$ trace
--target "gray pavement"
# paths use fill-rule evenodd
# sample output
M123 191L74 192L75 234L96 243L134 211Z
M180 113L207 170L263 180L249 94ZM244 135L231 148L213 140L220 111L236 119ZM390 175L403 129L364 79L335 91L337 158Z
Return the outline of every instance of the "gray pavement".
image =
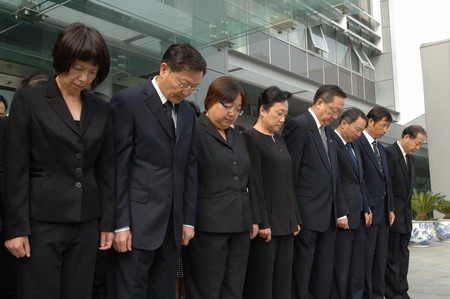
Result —
M435 238L429 248L423 248L409 247L410 251L410 262L408 278L410 289L408 293L412 299L437 299L450 298L450 242L441 242Z

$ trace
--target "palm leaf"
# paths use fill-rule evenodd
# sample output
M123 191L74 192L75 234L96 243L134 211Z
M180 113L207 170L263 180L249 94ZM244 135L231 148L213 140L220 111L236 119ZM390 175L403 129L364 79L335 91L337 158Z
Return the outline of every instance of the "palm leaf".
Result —
M415 189L411 201L412 209L418 213L428 213L438 209L442 207L446 207L445 195L441 195L440 193L433 194L431 191L425 192L419 192ZM450 208L450 204L448 207Z

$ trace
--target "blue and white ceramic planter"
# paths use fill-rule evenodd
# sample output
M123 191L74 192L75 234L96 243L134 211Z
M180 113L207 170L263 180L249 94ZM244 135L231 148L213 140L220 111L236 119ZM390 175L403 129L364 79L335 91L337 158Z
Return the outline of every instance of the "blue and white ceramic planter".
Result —
M444 242L450 242L450 219L438 219L438 220L434 222L434 226L437 238L441 241Z
M433 238L433 221L414 221L413 219L412 224L412 228L411 237L409 245L415 247L429 247L432 242Z

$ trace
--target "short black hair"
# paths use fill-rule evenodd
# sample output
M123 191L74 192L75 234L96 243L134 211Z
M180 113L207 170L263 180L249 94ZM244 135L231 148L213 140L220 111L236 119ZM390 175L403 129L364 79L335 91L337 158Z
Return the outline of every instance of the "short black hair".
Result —
M356 108L352 108L344 111L339 120L339 125L344 120L349 124L351 124L357 120L361 117L362 118L366 121L366 125L368 120L365 114L360 109Z
M419 125L412 125L405 128L402 133L402 138L406 136L408 134L411 139L415 139L419 133L424 135L425 136L426 136L426 132L424 128Z
M379 106L379 107L372 108L367 115L367 117L370 121L371 118L374 122L378 122L381 121L385 116L387 120L387 121L392 122L393 119L391 114L387 108Z
M339 96L343 98L347 98L347 94L338 86L334 85L322 85L316 92L313 100L313 104L317 104L315 103L320 99L322 99L325 103L329 103L333 101L335 96Z
M0 102L3 102L5 107L5 114L8 108L8 104L5 98L1 95L0 96Z
M37 74L33 74L23 79L20 84L16 89L16 91L26 87L36 86L37 85L41 85L47 82L49 78L48 76L42 73L35 73Z
M110 56L108 48L105 41L100 33L94 28L88 27L81 23L75 23L70 25L59 35L52 52L53 60L53 66L57 74L57 75L68 72L75 61L80 60L84 62L91 62L99 68L96 78L92 82L91 87L94 88L101 84L108 75L110 67Z
M258 102L259 107L262 107L261 106L267 111L276 103L284 102L291 98L292 94L291 93L286 91L282 91L279 87L275 86L271 86L263 91L259 97ZM259 113L259 108L258 110L258 115Z
M188 44L173 44L164 52L162 59L162 63L166 63L173 72L177 72L185 70L188 71L201 71L205 75L207 70L206 67L207 65L205 60L198 50L192 46Z

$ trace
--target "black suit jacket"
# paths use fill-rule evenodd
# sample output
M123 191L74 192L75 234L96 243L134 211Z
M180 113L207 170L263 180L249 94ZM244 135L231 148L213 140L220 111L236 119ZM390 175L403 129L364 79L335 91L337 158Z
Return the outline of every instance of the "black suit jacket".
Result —
M362 166L360 148L355 144L351 144L358 162L358 167L356 167L346 147L339 136L336 134L334 135L338 150L338 157L340 172L340 185L345 202L346 207L348 211L347 217L349 226L351 229L355 229L359 227L361 218L361 211L368 212L368 204L364 184L364 175Z
M170 124L158 94L151 82L152 77L143 84L128 88L119 92L112 97L111 104L113 118L116 155L116 230L130 225L133 236L133 248L148 250L154 250L160 247L166 234L167 229L173 229L176 246L181 248L182 230L182 224L195 225L197 186L197 154L194 141L195 127L195 112L187 101L183 100L175 108L177 112L177 128L176 137L172 136ZM172 216L173 228L168 228L168 223Z
M202 114L198 119L196 141L198 153L198 191L197 230L208 232L223 233L230 233L250 231L251 225L260 223L260 217L257 203L253 188L253 182L251 176L251 165L244 138L239 132L232 128L226 129L227 141L225 141L206 115Z
M402 233L410 233L412 229L411 196L412 196L415 178L415 174L414 157L411 155L407 155L409 162L409 170L406 164L399 146L396 142L387 148L387 153L389 169L391 176L395 207L395 219L394 223L390 228L391 231Z
M339 170L336 145L334 139L334 132L327 126L326 131L329 153L329 160L327 157L318 128L311 113L308 111L301 115L293 118L287 122L283 131L283 136L285 140L293 161L293 170L297 201L303 224L302 228L317 231L326 231L329 226L332 212L335 219L348 213L343 202L342 193L338 190Z
M372 219L372 224L380 224L384 216L387 221L389 221L389 212L395 210L393 198L392 188L387 160L386 150L378 141L377 145L382 159L383 167L383 172L380 170L378 161L373 150L372 144L370 144L364 134L354 142L360 147L363 165L366 190L367 192L369 205L373 214Z
M53 78L44 85L26 88L17 91L12 103L8 121L5 169L6 186L5 215L5 231L7 239L30 234L30 220L66 223L82 222L101 218L100 229L106 231L113 231L114 203L114 154L111 117L109 104L95 97L85 90L81 92L83 103L79 127L74 120Z

